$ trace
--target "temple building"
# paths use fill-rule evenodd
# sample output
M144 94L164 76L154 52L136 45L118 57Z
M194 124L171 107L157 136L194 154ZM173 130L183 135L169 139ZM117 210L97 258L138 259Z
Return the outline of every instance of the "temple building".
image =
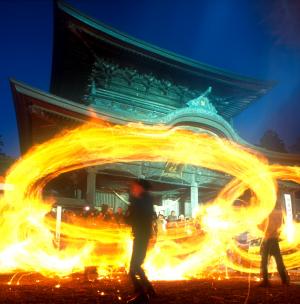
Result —
M151 125L165 124L171 127L189 129L199 133L203 132L218 137L226 138L263 153L271 163L299 165L300 161L297 155L273 152L251 145L238 136L232 125L233 118L272 89L275 83L271 81L263 81L234 74L193 60L157 47L123 33L87 16L65 3L57 1L54 10L54 44L50 93L39 90L15 80L11 81L19 132L21 153L26 153L32 146L47 140L65 129L70 129L90 120L94 122L105 120L113 124L126 124L130 122L140 122ZM141 177L152 181L157 208L167 215L173 210L190 218L199 204L211 200L232 177L222 173L187 165L176 165L169 163L134 162L134 163L117 163L92 167L62 175L50 185L57 193L59 203L65 207L88 206L100 208L101 204L107 204L113 208L118 206L125 207L129 185L133 179ZM286 182L280 185L292 198L295 205L294 194L299 189L297 185Z

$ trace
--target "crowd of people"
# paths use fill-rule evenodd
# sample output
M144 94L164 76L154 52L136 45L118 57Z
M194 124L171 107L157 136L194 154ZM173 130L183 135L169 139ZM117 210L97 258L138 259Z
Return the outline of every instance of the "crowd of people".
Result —
M107 204L103 204L100 210L96 209L87 208L77 209L70 209L64 208L62 214L61 220L66 223L73 224L78 224L82 225L86 227L92 227L96 228L97 226L108 225L112 226L117 225L121 227L126 225L126 217L127 209L123 209L122 207L117 207L115 210ZM166 234L169 232L174 232L183 228L187 231L191 232L192 231L201 232L200 226L196 219L186 217L182 214L177 216L174 210L167 216L161 213L153 213L152 230L152 235L154 238L158 235L162 234ZM52 218L56 216L56 212L54 209L51 214Z

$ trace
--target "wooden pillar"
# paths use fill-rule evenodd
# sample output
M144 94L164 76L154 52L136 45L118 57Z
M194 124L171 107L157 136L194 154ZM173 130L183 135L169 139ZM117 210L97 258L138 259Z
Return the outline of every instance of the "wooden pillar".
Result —
M88 168L87 173L87 188L86 199L88 203L89 204L93 206L95 205L96 189L96 170L93 168Z
M195 175L193 175L193 177L190 190L190 199L191 203L192 217L194 217L196 212L197 212L198 208L198 185L196 181L195 180Z

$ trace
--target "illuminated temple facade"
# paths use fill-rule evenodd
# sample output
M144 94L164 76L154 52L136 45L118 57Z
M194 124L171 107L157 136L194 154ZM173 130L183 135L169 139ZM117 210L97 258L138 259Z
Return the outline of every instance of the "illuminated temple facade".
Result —
M11 79L20 139L21 152L25 153L29 148L52 137L66 128L70 129L92 119L95 122L105 120L113 124L126 124L130 122L140 122L151 125L166 124L172 127L189 129L228 139L257 150L265 155L271 163L277 163L293 165L299 163L299 157L289 154L284 154L268 151L252 146L239 137L232 125L232 119L252 103L267 93L275 83L244 77L212 67L159 48L122 33L83 14L65 3L57 2L55 8L53 59L50 93L41 91ZM145 178L152 181L156 205L167 215L171 210L189 217L201 202L206 202L213 198L230 179L229 175L187 165L175 165L168 162L162 163L142 162L137 163L118 163L93 167L63 175L49 185L48 190L54 190L58 197L58 203L66 207L85 206L100 207L103 203L115 208L119 206L124 207L129 184L135 178ZM296 186L290 183L281 184L290 194L294 193Z

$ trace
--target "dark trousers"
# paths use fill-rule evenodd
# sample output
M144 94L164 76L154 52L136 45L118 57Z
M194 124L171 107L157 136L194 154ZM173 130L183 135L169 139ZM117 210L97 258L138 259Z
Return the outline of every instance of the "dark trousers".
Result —
M129 274L133 283L135 292L140 293L151 290L153 288L146 275L142 267L142 265L146 256L147 249L150 237L150 234L138 234L134 236L132 254L130 264Z
M283 262L282 256L280 252L279 243L277 238L272 238L267 240L263 241L261 248L261 271L264 282L268 281L268 266L269 256L274 256L276 263L278 272L281 278L283 284L288 282L288 274L287 274L285 266Z

